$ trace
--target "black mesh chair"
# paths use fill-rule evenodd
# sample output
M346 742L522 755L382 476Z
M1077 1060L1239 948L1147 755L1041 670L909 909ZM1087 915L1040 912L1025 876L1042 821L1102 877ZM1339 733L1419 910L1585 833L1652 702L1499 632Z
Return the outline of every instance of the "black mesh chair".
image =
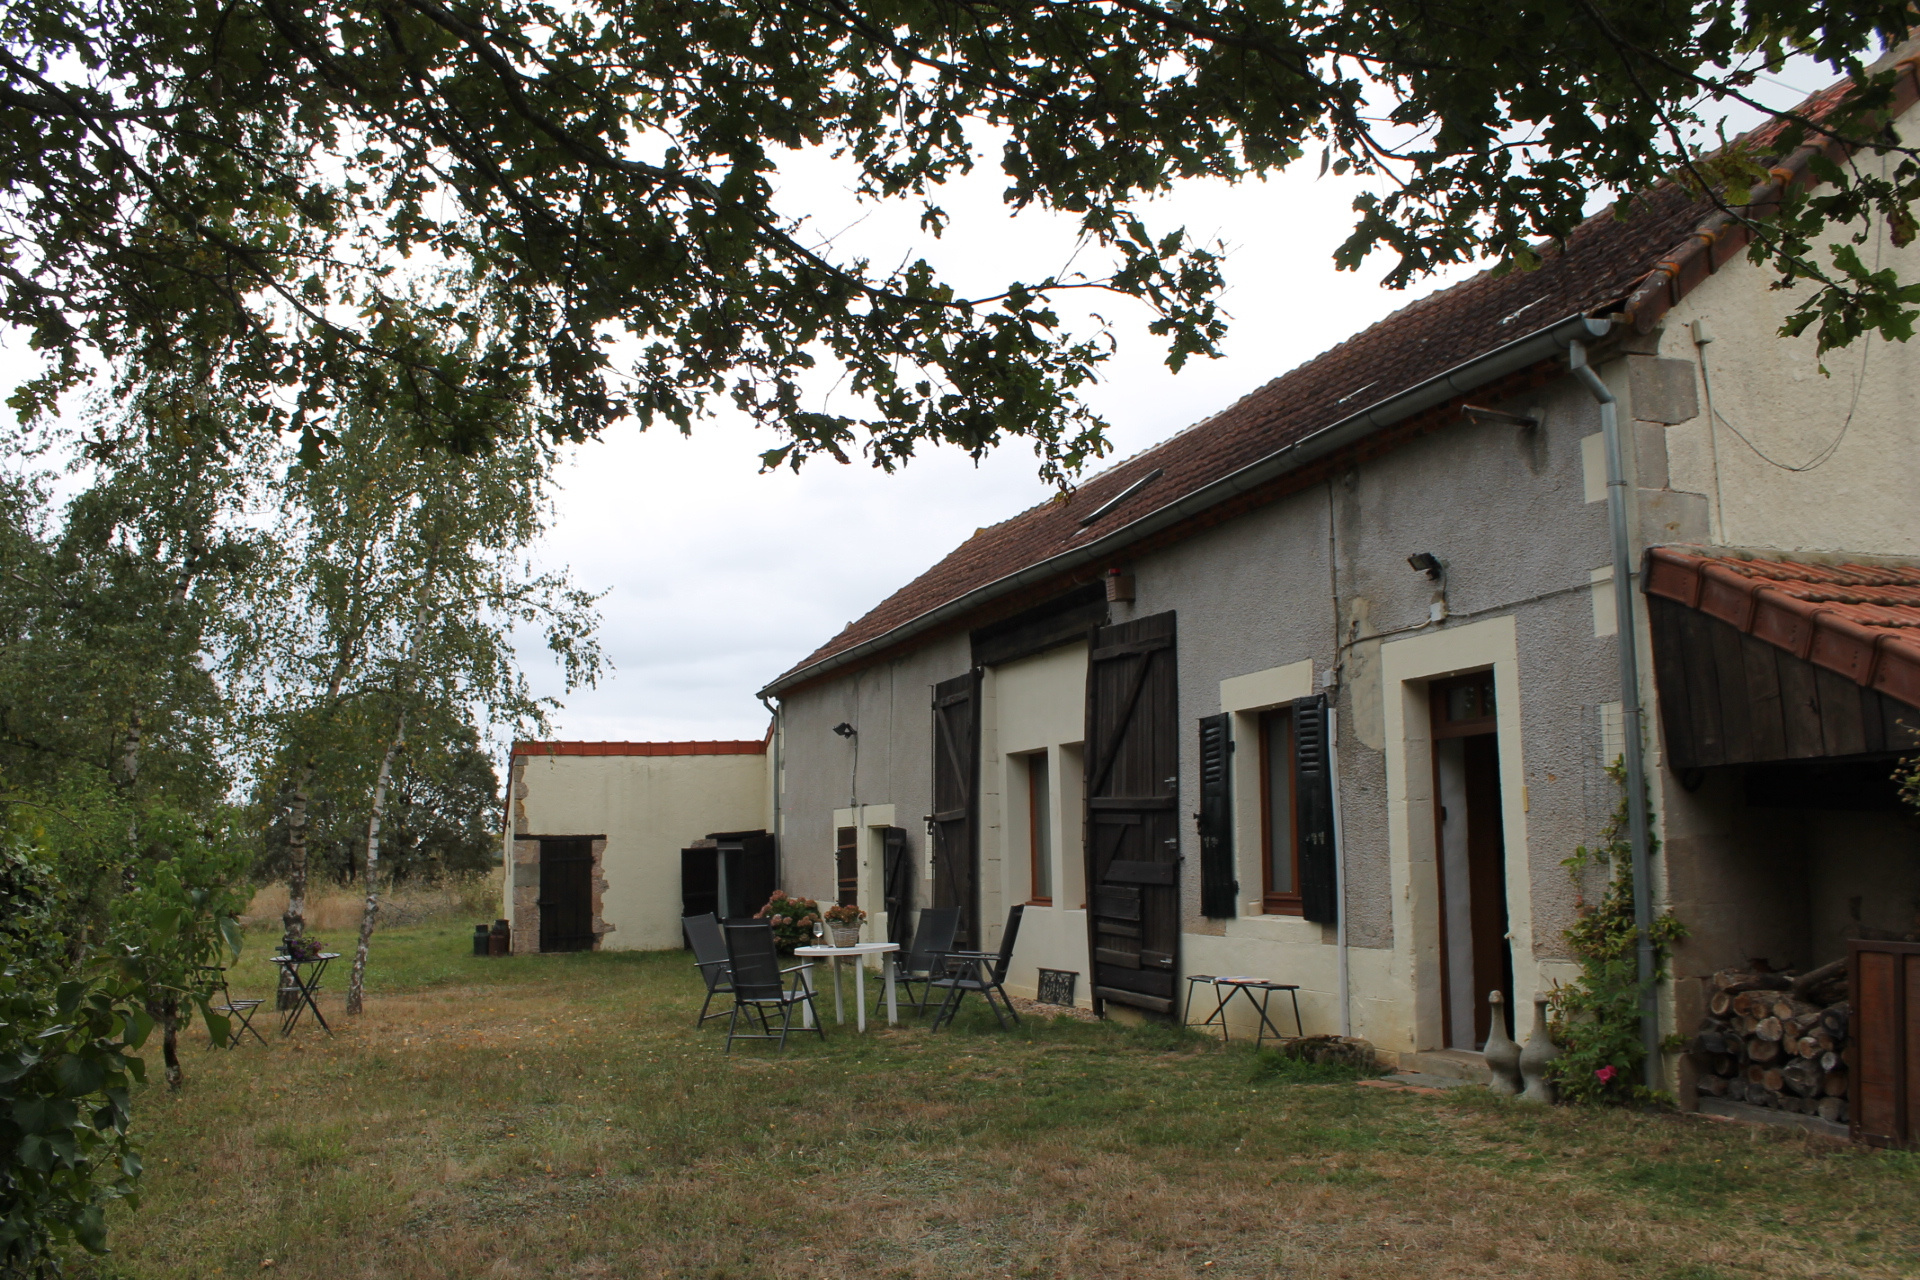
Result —
M944 997L931 1028L935 1031L951 1023L966 994L977 990L986 999L1002 1029L1008 1025L1001 1006L1017 1026L1018 1015L1002 986L1013 955L1025 904L1017 904L1010 909L999 952L952 952L947 954L944 974L930 981L929 988L944 991ZM999 994L999 1003L994 1002L995 993Z
M804 1004L812 1015L813 1028L823 1041L824 1033L812 991L799 976L787 982L788 975L800 975L808 966L803 964L781 969L769 920L728 920L722 928L726 941L734 1002L729 1025L726 1050L729 1054L734 1039L771 1039L784 1047L797 1008ZM743 1009L759 1022L761 1033L742 1032L737 1029ZM782 1018L776 1035L771 1018L776 1010Z
M930 996L932 980L943 976L945 956L953 951L960 915L959 907L924 908L919 914L916 928L907 949L895 957L895 980L897 990L918 1013L924 1014ZM876 998L875 1014L879 1012L885 998L884 988ZM919 986L919 996L915 998L913 988Z
M706 1020L727 1015L725 1010L708 1012L715 995L731 996L732 989L727 946L715 913L705 914L683 917L683 929L694 954L697 967L706 985L706 995L696 1025L703 1025Z
M209 1009L229 1019L229 1029L224 1045L230 1049L239 1045L249 1032L263 1046L267 1043L259 1030L252 1025L253 1014L266 1002L261 999L235 999L231 994L227 981L225 968L218 966L203 966L200 971L207 975L207 985L209 989ZM209 1048L215 1044L210 1040Z

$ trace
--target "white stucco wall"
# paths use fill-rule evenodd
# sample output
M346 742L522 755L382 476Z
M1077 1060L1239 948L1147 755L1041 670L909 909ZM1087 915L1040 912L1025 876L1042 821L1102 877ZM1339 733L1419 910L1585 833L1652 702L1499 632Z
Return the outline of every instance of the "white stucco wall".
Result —
M1707 369L1715 415L1705 412L1704 384L1699 416L1666 431L1670 487L1708 496L1712 542L1721 545L1812 553L1840 551L1905 556L1920 554L1920 342L1891 343L1869 335L1825 356L1826 376L1811 333L1790 340L1777 334L1782 321L1814 288L1805 282L1785 291L1771 289L1775 274L1741 257L1699 285L1666 316L1658 354ZM1856 249L1869 269L1893 268L1905 284L1920 280L1920 242L1896 248L1883 227ZM1899 122L1908 139L1920 131L1920 110L1911 110ZM1697 348L1691 326L1701 320L1714 340Z
M680 850L711 832L770 829L768 758L765 753L698 755L519 756L514 759L514 835L522 839L544 836L604 836L602 917L612 928L600 941L604 949L663 949L680 947Z

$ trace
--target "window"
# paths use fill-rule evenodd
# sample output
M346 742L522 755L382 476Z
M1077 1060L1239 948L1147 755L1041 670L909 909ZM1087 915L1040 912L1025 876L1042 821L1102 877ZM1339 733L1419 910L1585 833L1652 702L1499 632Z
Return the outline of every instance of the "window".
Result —
M1047 753L1043 751L1027 756L1029 846L1031 857L1031 903L1051 906L1053 896L1051 828L1051 794Z
M1432 686L1432 733L1435 738L1468 736L1496 732L1496 715L1494 673L1488 670L1462 677L1434 682Z
M857 905L858 887L857 827L842 827L837 829L836 867L837 879L837 902L841 905L852 906Z
M1300 888L1297 810L1294 793L1296 750L1293 717L1289 710L1274 710L1260 715L1263 893L1263 910L1269 914L1301 914L1303 909Z

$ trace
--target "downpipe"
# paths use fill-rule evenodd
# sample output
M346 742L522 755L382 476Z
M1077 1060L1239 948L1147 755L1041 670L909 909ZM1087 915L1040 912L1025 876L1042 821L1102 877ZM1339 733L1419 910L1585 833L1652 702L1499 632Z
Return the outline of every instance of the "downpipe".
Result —
M1584 342L1568 343L1569 368L1598 404L1607 469L1607 502L1611 539L1628 815L1636 935L1642 1040L1645 1053L1643 1078L1647 1089L1659 1089L1663 1081L1655 983L1655 956L1651 935L1652 907L1647 785L1645 777L1633 565L1628 523L1627 486L1616 398L1589 362Z
M783 734L781 711L764 692L758 697L773 719L770 734L771 805L770 818L774 840L775 883L777 887L785 887L782 875L784 860L783 833L781 829L782 803L781 745Z
M1352 1030L1345 853L1342 825L1342 809L1339 782L1339 751L1337 709L1330 704L1327 710L1328 765L1332 805L1336 910L1338 992L1340 1004L1340 1034L1351 1039Z

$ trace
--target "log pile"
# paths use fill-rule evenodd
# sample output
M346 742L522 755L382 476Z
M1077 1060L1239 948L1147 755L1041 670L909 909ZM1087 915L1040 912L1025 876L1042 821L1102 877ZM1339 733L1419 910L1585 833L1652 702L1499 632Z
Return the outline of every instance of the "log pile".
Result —
M1762 960L1745 969L1725 969L1713 975L1708 984L1708 1015L1688 1049L1700 1071L1695 1085L1700 1095L1816 1116L1842 1124L1848 1120L1849 1039L1850 1010L1846 963L1841 959L1802 974L1771 971Z

